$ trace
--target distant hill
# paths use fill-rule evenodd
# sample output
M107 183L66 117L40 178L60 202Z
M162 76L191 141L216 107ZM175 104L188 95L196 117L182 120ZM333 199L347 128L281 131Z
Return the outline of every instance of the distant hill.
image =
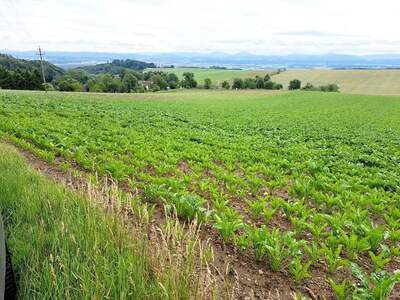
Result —
M136 60L127 59L125 60L120 60L116 59L110 63L106 63L88 66L78 67L77 69L84 70L91 74L110 73L115 75L120 74L125 70L143 71L144 69L151 68L156 68L156 65L153 63L148 63Z
M0 54L0 66L10 71L14 71L19 68L22 71L32 71L37 70L41 72L40 60L31 60L19 59L12 56L4 54ZM46 80L49 82L53 80L57 75L62 75L66 72L61 68L56 66L48 62L44 61Z
M46 59L55 64L66 69L88 65L103 64L109 61L119 59L131 59L141 61L150 61L159 66L167 66L171 65L180 66L185 66L208 67L214 65L230 68L255 69L284 68L294 69L298 68L302 69L323 68L375 69L386 68L400 68L400 54L374 55L340 55L336 54L314 55L259 55L248 53L229 54L225 53L188 53L183 52L161 53L112 53L90 52L64 52L46 51ZM29 51L19 52L17 51L7 52L17 57L31 59L35 59L35 51Z

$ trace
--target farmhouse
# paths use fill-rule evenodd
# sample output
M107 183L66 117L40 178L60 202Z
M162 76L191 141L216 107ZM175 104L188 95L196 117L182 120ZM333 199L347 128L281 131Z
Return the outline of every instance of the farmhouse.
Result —
M144 87L147 90L149 90L152 85L153 85L153 81L138 81L138 83L139 85Z

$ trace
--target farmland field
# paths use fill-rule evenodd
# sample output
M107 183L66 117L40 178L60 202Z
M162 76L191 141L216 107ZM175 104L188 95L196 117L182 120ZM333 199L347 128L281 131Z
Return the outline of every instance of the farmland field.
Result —
M289 81L295 78L301 80L304 86L308 81L314 85L323 85L333 83L335 83L339 85L341 92L359 94L384 95L400 95L400 70L291 70L280 73L282 74L273 76L273 80L284 85L287 88Z
M224 80L231 81L235 78L249 78L249 77L253 78L257 75L263 77L268 73L272 73L272 70L223 70L217 69L195 68L161 68L156 70L163 71L169 73L175 73L181 80L183 73L187 72L191 72L195 74L195 79L201 84L203 84L205 78L209 78L215 83L218 81L223 82ZM148 71L154 71L155 69L148 69Z
M197 217L213 231L217 240L235 248L245 257L251 257L257 270L280 274L282 280L303 291L305 286L330 299L351 295L357 299L374 299L367 295L386 295L399 278L393 272L400 268L400 108L400 97L370 96L312 92L270 93L263 91L197 91L114 96L60 93L2 92L0 96L0 136L51 162L63 161L64 168L75 164L88 171L111 176L125 186L130 187L143 202L165 205L167 211L174 209L183 220ZM399 288L391 294L392 299L400 299Z

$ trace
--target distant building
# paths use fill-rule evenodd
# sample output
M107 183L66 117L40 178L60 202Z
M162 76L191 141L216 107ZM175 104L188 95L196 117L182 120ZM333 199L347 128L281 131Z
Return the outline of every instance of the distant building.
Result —
M149 90L153 84L153 81L138 81L138 83L139 85L144 87L147 90Z

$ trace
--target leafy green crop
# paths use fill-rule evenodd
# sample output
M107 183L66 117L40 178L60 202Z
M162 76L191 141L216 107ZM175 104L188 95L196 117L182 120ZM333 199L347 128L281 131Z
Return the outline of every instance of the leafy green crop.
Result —
M0 136L49 161L77 167L111 177L132 190L141 201L174 207L183 219L199 218L220 234L225 243L232 241L242 251L253 252L255 260L267 262L274 271L289 270L299 280L313 274L314 268L325 270L327 282L330 273L349 274L349 261L364 266L359 260L367 261L370 267L400 269L398 261L400 234L400 98L394 97L298 92L273 95L263 91L189 91L136 95L87 95L77 94L13 92L0 91ZM303 271L300 262L311 265Z

